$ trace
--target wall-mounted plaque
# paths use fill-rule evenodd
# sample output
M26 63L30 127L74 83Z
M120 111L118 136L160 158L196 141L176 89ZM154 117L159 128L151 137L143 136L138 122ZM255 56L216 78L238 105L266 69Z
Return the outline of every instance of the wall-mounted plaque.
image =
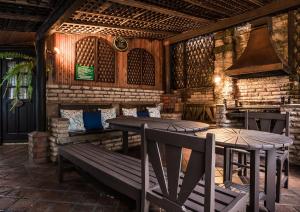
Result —
M113 40L113 45L116 50L121 51L126 51L128 48L128 41L124 38L120 36L116 36Z
M77 64L75 68L75 80L86 80L90 81L94 80L94 66L84 66Z

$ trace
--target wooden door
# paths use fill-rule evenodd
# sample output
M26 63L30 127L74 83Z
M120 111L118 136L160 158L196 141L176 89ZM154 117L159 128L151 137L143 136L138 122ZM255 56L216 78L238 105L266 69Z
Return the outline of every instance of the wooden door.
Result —
M11 102L9 93L13 91L14 87L14 83L12 82L5 96L4 91L4 87L1 88L1 121L1 143L5 142L9 143L14 142L14 143L23 142L27 141L27 137L28 133L34 131L35 127L34 99L29 100L23 92L22 105L18 107L11 111ZM17 64L21 60L9 59L0 60L1 64L1 68L0 73L1 79L8 70L10 66ZM24 90L26 90L26 86L24 86Z

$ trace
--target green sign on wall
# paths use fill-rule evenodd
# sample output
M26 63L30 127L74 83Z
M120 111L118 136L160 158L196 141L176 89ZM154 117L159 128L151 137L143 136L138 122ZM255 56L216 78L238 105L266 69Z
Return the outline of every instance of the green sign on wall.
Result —
M84 66L77 64L75 68L75 80L90 80L90 81L94 80L94 66Z

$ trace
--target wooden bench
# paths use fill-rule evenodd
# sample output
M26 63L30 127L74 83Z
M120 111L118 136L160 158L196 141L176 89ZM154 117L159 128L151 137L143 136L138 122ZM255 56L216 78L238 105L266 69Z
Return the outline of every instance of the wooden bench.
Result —
M56 162L58 153L58 146L67 144L87 142L98 143L112 150L118 150L122 148L122 143L118 141L122 138L122 132L118 130L110 129L112 128L94 130L73 132L69 132L68 129L69 124L68 119L60 118L60 109L71 110L80 110L92 112L98 111L99 108L108 108L115 107L117 115L122 115L122 108L137 108L137 111L145 111L147 107L154 107L156 104L147 103L139 102L141 103L119 104L96 104L92 105L84 104L58 104L52 107L50 114L51 115L49 129L51 133L49 138L50 142L50 158L52 162ZM139 134L133 133L129 133L129 146L131 147L135 146L140 145Z
M142 193L141 161L137 159L124 155L106 150L92 144L71 144L73 145L62 146L60 147L59 156L59 179L61 183L63 180L63 174L65 165L65 161L71 162L73 164L97 179L98 181L127 196L136 201L136 211L141 211ZM245 203L245 196L222 188L216 187L215 190L215 205L216 211L234 211L238 207L242 208ZM203 201L204 184L200 180L194 193L190 197L188 201L188 205L194 204L193 201ZM149 182L150 188L158 184L152 167L150 164L149 171ZM202 208L200 211L204 209L202 204Z

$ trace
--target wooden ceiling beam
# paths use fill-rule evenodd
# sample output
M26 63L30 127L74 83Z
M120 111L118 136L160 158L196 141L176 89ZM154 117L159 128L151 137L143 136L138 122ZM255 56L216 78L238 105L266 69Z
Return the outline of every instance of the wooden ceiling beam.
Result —
M108 2L104 2L106 3L103 3L100 7L99 13L101 13L106 10L112 6L112 3Z
M219 13L220 14L227 15L227 16L231 14L227 12L224 12L226 11L216 9L209 6L207 6L201 2L193 0L183 0L186 2L192 5L194 5L208 10Z
M32 15L20 14L4 12L0 12L0 18L3 19L16 20L25 21L38 22L42 22L47 18L44 16Z
M108 0L111 2L120 4L128 6L133 7L139 8L163 14L168 15L174 16L186 19L189 19L198 22L210 22L210 20L186 14L175 10L171 10L166 8L154 5L141 2L132 0Z
M63 22L66 24L70 24L82 26L94 27L105 28L114 29L123 30L134 31L148 33L159 34L163 35L167 37L168 36L173 36L177 34L171 32L165 31L156 31L144 29L141 29L129 27L120 26L108 24L103 24L97 23L97 24L85 21L73 21L71 22ZM101 29L100 28L99 33L101 33Z
M64 22L69 19L74 12L75 11L85 2L81 0L65 0L59 5L58 5L57 9L50 14L47 19L42 25L37 32L37 39L41 39L43 37L47 35L50 35L56 27L61 25Z
M0 3L8 3L18 5L25 6L29 6L33 7L42 8L51 9L50 5L45 4L41 4L29 3L28 1L20 0L13 0L15 1L7 0L0 0Z
M247 0L250 2L258 6L263 6L264 4L259 0Z
M190 30L177 35L173 37L168 38L164 40L164 44L167 45L175 43L192 38L198 36L211 33L228 28L235 26L239 24L243 23L266 16L270 15L300 6L300 1L298 0L279 0L272 3L270 3L264 6L254 10L247 12L243 14L239 15L219 21L206 27L202 29L196 30Z

